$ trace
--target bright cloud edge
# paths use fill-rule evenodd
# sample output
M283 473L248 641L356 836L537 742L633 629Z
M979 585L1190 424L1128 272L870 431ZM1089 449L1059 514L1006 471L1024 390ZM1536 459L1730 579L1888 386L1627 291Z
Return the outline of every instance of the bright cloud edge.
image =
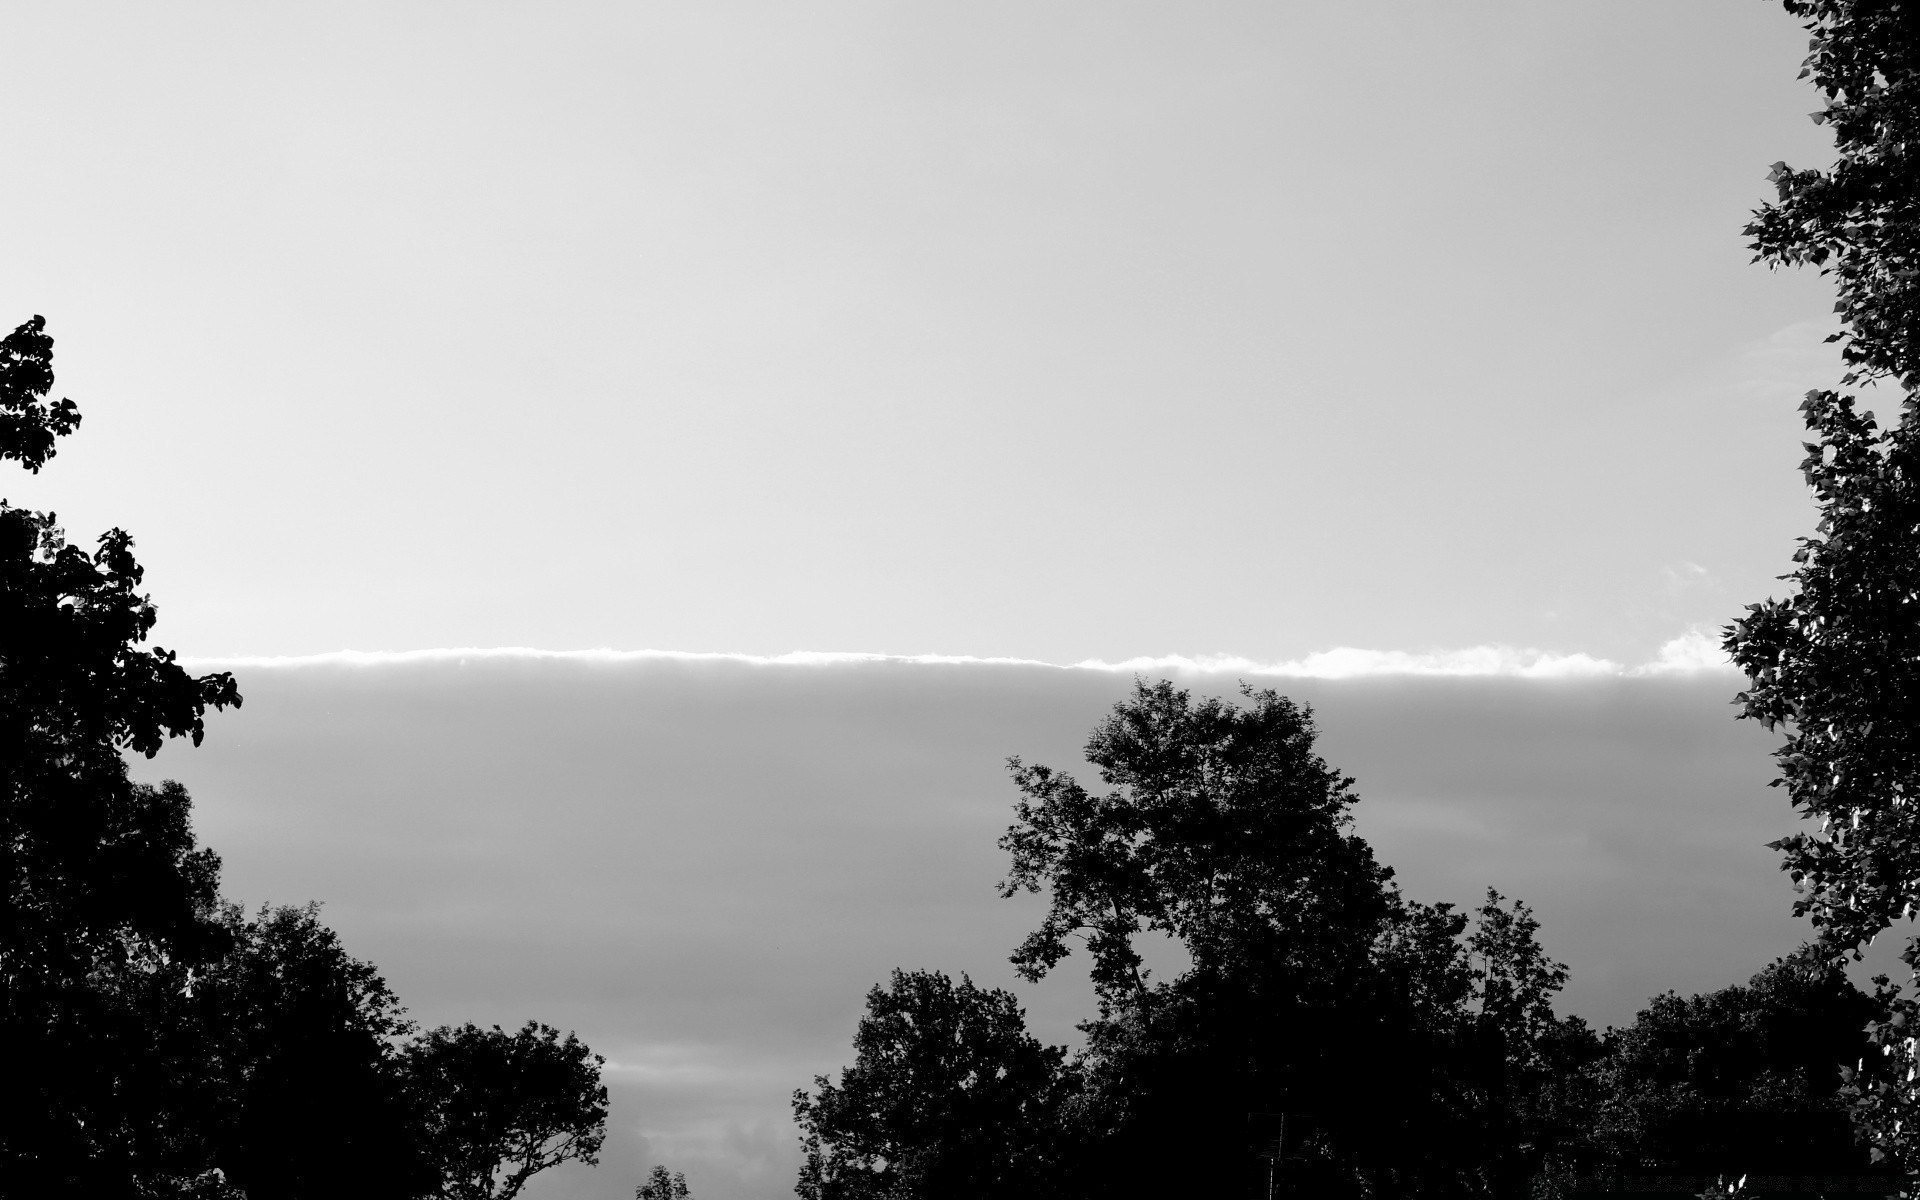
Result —
M182 664L197 669L337 667L361 667L469 661L563 661L598 664L627 664L644 662L729 663L755 667L799 667L888 664L955 666L1014 666L1069 671L1188 674L1336 680L1381 677L1508 678L1543 680L1673 676L1733 672L1733 667L1708 634L1693 629L1664 644L1654 660L1634 667L1581 653L1564 654L1501 645L1423 652L1337 647L1293 660L1267 663L1239 656L1141 656L1118 661L1089 659L1063 664L1022 657L858 652L797 651L778 655L658 650L547 650L530 647L458 647L389 651L344 650L297 656L242 656L181 658Z

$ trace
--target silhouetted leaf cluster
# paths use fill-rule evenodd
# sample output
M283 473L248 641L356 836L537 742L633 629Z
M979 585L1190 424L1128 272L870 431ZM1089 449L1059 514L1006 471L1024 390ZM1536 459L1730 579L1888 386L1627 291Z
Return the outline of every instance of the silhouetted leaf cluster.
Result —
M648 1178L636 1187L635 1200L689 1200L691 1194L684 1175L679 1172L669 1173L665 1166L657 1164L651 1168Z
M1845 369L1841 387L1877 380L1902 393L1897 417L1885 428L1859 409L1854 396L1823 388L1809 393L1802 407L1811 436L1801 468L1821 510L1815 536L1800 539L1788 596L1753 605L1726 631L1725 648L1747 676L1741 715L1784 733L1777 779L1802 817L1820 827L1776 842L1799 898L1794 908L1817 926L1824 954L1859 958L1862 946L1920 906L1920 625L1920 310L1920 11L1889 0L1787 0L1813 37L1803 71L1826 101L1814 119L1833 132L1837 160L1829 171L1773 167L1778 200L1758 210L1747 230L1757 257L1772 266L1814 264L1835 283ZM1884 983L1874 1035L1892 1070L1850 1085L1857 1112L1880 1154L1911 1165L1919 1151L1911 1006ZM1913 963L1917 945L1910 940L1904 958Z
M885 1197L961 1198L982 1196L1039 1198L1061 1194L1059 1122L1074 1081L1062 1068L1064 1049L1040 1045L1027 1031L1019 1003L1005 990L978 988L964 975L957 986L942 973L895 971L887 988L874 987L854 1039L856 1061L836 1083L819 1076L816 1095L796 1091L793 1110L804 1137L805 1160L797 1191L815 1200L878 1200Z
M1866 1165L1837 1091L1840 1065L1861 1060L1872 1001L1812 951L1772 965L1745 987L1689 998L1658 996L1632 1026L1602 1036L1552 1009L1568 973L1544 952L1531 910L1492 891L1474 913L1407 900L1352 827L1353 785L1315 754L1312 712L1270 691L1243 690L1245 707L1144 681L1093 733L1086 750L1106 789L1097 793L1049 767L1011 763L1021 798L1003 844L1013 858L1004 892L1044 891L1050 904L1039 928L1011 957L1020 974L1037 981L1081 945L1089 951L1098 1004L1079 1055L1035 1042L1012 995L932 972L899 972L869 995L849 1068L793 1098L807 1158L796 1191L808 1200L896 1200L987 1195L1069 1197L1289 1194L1334 1197L1510 1197L1564 1195L1580 1176L1635 1171L1849 1170ZM1169 981L1145 970L1142 937L1171 936L1190 964Z
M1869 1161L1838 1090L1842 1071L1884 1074L1863 1027L1876 1015L1876 1004L1810 946L1761 970L1748 984L1685 998L1669 993L1654 998L1631 1026L1607 1033L1605 1055L1592 1069L1596 1089L1589 1158L1599 1163L1695 1174L1783 1173L1864 1169Z
M128 534L114 529L90 553L67 542L53 516L0 504L0 1045L0 1196L268 1200L347 1196L507 1200L537 1171L566 1159L593 1162L604 1132L606 1094L595 1057L576 1038L533 1023L515 1034L463 1025L419 1036L374 967L348 955L312 907L263 910L251 919L218 899L219 857L194 841L189 795L175 782L152 786L131 781L125 755L153 755L169 737L201 739L206 711L241 704L231 674L189 675L165 649L141 649L156 620ZM38 316L0 342L0 454L36 471L80 420L71 401L50 402L52 342Z

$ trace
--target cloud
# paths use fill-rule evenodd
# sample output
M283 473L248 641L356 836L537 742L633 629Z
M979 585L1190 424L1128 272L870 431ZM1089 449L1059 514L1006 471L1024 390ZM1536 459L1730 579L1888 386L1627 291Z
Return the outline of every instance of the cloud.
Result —
M1662 644L1654 660L1633 670L1632 675L1648 676L1706 673L1735 673L1736 669L1722 646L1720 637L1712 632L1696 627Z
M1580 678L1621 674L1620 664L1581 653L1561 654L1495 645L1429 652L1388 651L1341 647L1278 663L1261 663L1238 657L1141 657L1114 663L1091 661L1075 665L1084 668L1137 673L1222 674L1332 680L1398 676L1417 677L1505 677L1529 679Z
M614 649L548 650L525 647L461 647L390 651L345 650L311 655L181 659L193 669L292 669L322 667L372 668L409 665L520 662L562 662L609 665L657 663L710 664L728 663L753 667L838 667L885 664L901 666L997 666L1116 674L1235 675L1254 677L1334 680L1379 677L1425 677L1547 679L1601 678L1711 669L1718 665L1701 646L1709 636L1694 629L1664 644L1655 659L1636 668L1581 652L1564 653L1496 644L1430 651L1382 650L1342 646L1272 663L1231 655L1146 655L1115 661L1088 659L1066 665L1019 657L817 651L796 651L772 656L741 653Z

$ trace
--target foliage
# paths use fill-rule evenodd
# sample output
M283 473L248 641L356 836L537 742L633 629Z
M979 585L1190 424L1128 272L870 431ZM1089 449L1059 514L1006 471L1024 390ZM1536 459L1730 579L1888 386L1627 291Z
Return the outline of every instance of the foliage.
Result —
M1868 1155L1856 1142L1846 1108L1836 1091L1841 1068L1859 1062L1871 1049L1861 1027L1875 1015L1876 1004L1815 950L1805 949L1758 972L1748 984L1683 998L1671 992L1654 998L1627 1029L1608 1031L1605 1058L1592 1068L1598 1088L1592 1146L1606 1161L1678 1173L1841 1172L1866 1168Z
M510 1158L500 1196L511 1196L532 1172L571 1157L592 1162L601 1140L606 1097L585 1045L533 1024L516 1035L445 1029L397 1050L412 1026L373 966L349 956L312 907L264 909L252 919L217 899L219 857L194 842L189 795L176 783L133 783L125 755L153 755L172 736L201 741L205 712L241 703L231 675L190 676L164 648L141 649L156 620L128 534L110 530L90 553L68 543L53 516L0 504L0 1036L7 1048L0 1098L0 1194L286 1200L325 1196L493 1196L493 1166ZM0 455L37 472L81 418L70 400L50 401L52 344L38 316L0 342Z
M683 1173L677 1172L669 1173L665 1166L656 1164L651 1170L648 1179L636 1188L635 1200L690 1200L691 1195Z
M68 399L52 401L47 398L53 384L51 337L44 332L45 319L37 314L0 341L0 459L13 459L35 474L56 452L56 438L72 433L82 420L76 406Z
M605 1134L607 1090L600 1080L601 1059L574 1035L531 1021L514 1033L468 1025L437 1028L401 1050L401 1069L423 1118L422 1138L442 1181L440 1194L452 1200L510 1200L536 1172L573 1160L595 1165Z
M1849 367L1844 386L1884 377L1909 382L1920 370L1920 184L1920 160L1913 151L1920 136L1920 15L1895 0L1785 0L1783 7L1813 35L1801 73L1822 95L1825 107L1811 118L1834 134L1835 162L1830 170L1798 169L1776 162L1769 177L1778 186L1778 200L1757 210L1745 231L1758 260L1773 266L1815 265L1834 280L1843 330L1834 336Z
M53 516L0 503L0 1035L9 1047L8 1087L0 1090L0 1175L50 1192L74 1187L106 1195L125 1181L114 1132L134 1118L116 1090L111 1011L91 982L99 974L141 961L203 962L221 952L224 933L214 917L219 858L193 843L187 794L174 783L153 788L130 781L123 751L152 756L169 737L202 738L204 712L240 703L231 675L190 676L165 649L140 649L155 623L155 608L139 590L143 575L125 531L106 532L91 553L67 542ZM52 342L37 316L0 342L0 456L36 471L55 455L56 439L75 430L80 416L70 400L50 401Z
M595 1059L576 1038L533 1023L514 1035L470 1026L440 1029L408 1042L414 1027L373 964L351 957L312 906L263 909L251 921L230 904L220 914L232 947L217 960L193 967L171 961L131 964L101 983L120 1013L118 1054L125 1064L115 1084L139 1119L109 1133L137 1180L189 1179L213 1170L252 1200L291 1200L348 1195L409 1200L418 1197L511 1197L539 1170L573 1158L592 1162L604 1132L605 1096Z
M1248 707L1189 695L1167 682L1139 684L1090 737L1086 752L1110 790L1099 796L1050 768L1011 763L1022 798L1002 844L1014 859L1003 893L1047 890L1049 911L1012 960L1028 979L1044 975L1084 939L1101 1005L1081 1060L1091 1152L1075 1174L1090 1194L1183 1189L1230 1192L1245 1186L1247 1113L1289 1111L1299 1132L1286 1164L1290 1189L1320 1194L1519 1195L1559 1128L1554 1082L1593 1048L1583 1025L1557 1020L1550 1005L1566 974L1540 950L1531 912L1492 893L1476 916L1404 900L1351 824L1352 784L1316 755L1311 711L1271 692L1242 688ZM1155 932L1175 938L1191 964L1176 980L1154 982L1143 969L1136 939Z
M1779 777L1798 813L1821 826L1776 843L1800 897L1794 908L1816 925L1826 954L1851 954L1920 904L1920 824L1913 805L1920 788L1920 398L1920 90L1920 12L1889 0L1787 0L1785 6L1813 35L1804 71L1826 100L1814 119L1835 135L1835 164L1827 171L1773 166L1778 199L1758 210L1746 231L1758 259L1774 267L1813 264L1835 282L1845 372L1840 386L1883 380L1903 394L1897 419L1886 429L1858 408L1855 397L1826 389L1810 392L1802 408L1812 437L1802 469L1822 512L1815 536L1801 539L1789 596L1754 605L1727 630L1726 648L1748 679L1741 715L1787 734L1777 753ZM1878 1154L1911 1164L1917 1156L1913 1040L1889 1022L1878 1032L1896 1070L1856 1097ZM1905 956L1911 964L1920 949L1911 940Z
M121 1089L144 1120L117 1135L135 1156L140 1178L214 1169L253 1200L352 1195L400 1199L427 1193L435 1178L421 1153L410 1102L396 1069L394 1042L411 1029L396 998L372 965L349 955L312 906L264 908L251 920L230 904L220 914L232 947L218 959L195 967L172 962L131 964L106 983L124 1015Z
M1314 960L1363 953L1369 934L1393 907L1384 885L1390 873L1376 864L1366 843L1350 832L1351 784L1311 751L1315 733L1309 712L1270 691L1254 694L1246 711L1212 697L1192 705L1187 694L1164 682L1137 686L1134 702L1122 704L1091 734L1085 755L1113 791L1095 797L1068 775L1012 758L1009 765L1022 796L1002 844L1013 860L1002 894L1047 889L1051 906L1042 923L1012 958L1023 977L1036 981L1069 953L1068 937L1082 936L1092 957L1092 976L1105 1005L1148 995L1135 938L1150 931L1180 939L1200 973L1230 973L1251 961Z
M1064 1049L1043 1046L1029 1035L1017 1000L1005 990L979 988L963 975L958 985L942 973L894 971L887 988L873 987L854 1039L855 1063L842 1071L839 1084L817 1076L817 1095L797 1090L792 1103L807 1155L796 1192L809 1200L929 1200L990 1195L1015 1199L1058 1195L1055 1173L1062 1135L1061 1110L1073 1093L1074 1079L1063 1069Z

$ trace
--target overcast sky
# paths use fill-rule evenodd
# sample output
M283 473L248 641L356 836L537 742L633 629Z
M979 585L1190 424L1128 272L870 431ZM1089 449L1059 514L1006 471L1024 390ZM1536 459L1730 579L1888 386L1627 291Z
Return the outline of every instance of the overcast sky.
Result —
M1738 232L1773 160L1826 160L1797 71L1806 35L1763 0L1157 3L327 3L55 4L9 12L0 68L8 124L0 324L48 316L60 386L86 420L42 475L5 480L9 500L56 511L77 541L119 524L136 536L168 648L238 670L247 708L212 720L207 745L140 767L186 780L237 900L314 900L426 1022L539 1018L578 1030L614 1062L608 1167L545 1180L542 1197L623 1198L655 1160L689 1171L700 1200L772 1200L792 1187L791 1089L843 1062L863 992L895 965L940 967L1000 983L1035 906L996 899L1009 753L1077 770L1080 740L1138 670L1226 693L1244 676L1316 701L1333 763L1359 776L1362 828L1417 898L1473 902L1489 883L1537 905L1549 948L1575 969L1567 1010L1618 1023L1654 992L1738 982L1803 935L1764 842L1786 831L1759 733L1733 723L1715 629L1770 591L1811 516L1799 477L1798 395L1835 376L1826 285L1750 266ZM1070 1039L1086 990L1073 974L1021 992L1043 1037ZM552 657L584 648L735 655ZM876 661L827 651L1000 661Z
M1341 645L1412 651L1500 643L1630 661L1766 592L1805 520L1793 403L1823 372L1828 296L1819 280L1750 268L1738 231L1773 159L1820 160L1795 23L1761 0L1418 3L509 4L408 2L301 5L59 3L10 13L0 77L9 122L0 313L50 317L62 389L87 415L56 468L7 494L60 512L79 535L122 523L138 537L166 618L163 641L192 654L283 654L456 645L1015 655L1060 662L1172 653L1286 659Z
M893 967L938 969L1015 989L1041 1038L1066 1043L1094 1009L1078 959L1039 986L1018 983L1006 958L1045 911L1040 897L997 898L1007 861L995 842L1013 817L1008 755L1063 768L1098 786L1079 755L1088 731L1131 686L1130 672L1002 663L820 662L506 654L239 666L246 708L219 717L203 748L172 747L140 773L180 777L196 796L199 833L225 856L225 892L248 906L319 899L351 951L376 963L420 1021L517 1024L533 1016L578 1032L612 1062L610 1145L602 1168L555 1173L541 1196L624 1200L653 1161L687 1171L700 1200L775 1200L790 1193L798 1161L787 1101L793 1090L846 1064L864 994ZM1248 677L1316 705L1326 758L1358 781L1357 825L1414 899L1476 905L1491 885L1536 907L1546 948L1573 970L1562 1008L1600 1025L1624 1023L1657 991L1699 991L1741 982L1806 936L1768 843L1791 829L1790 814L1767 787L1769 737L1730 718L1731 671L1634 677ZM1198 694L1233 695L1235 674L1172 672Z

